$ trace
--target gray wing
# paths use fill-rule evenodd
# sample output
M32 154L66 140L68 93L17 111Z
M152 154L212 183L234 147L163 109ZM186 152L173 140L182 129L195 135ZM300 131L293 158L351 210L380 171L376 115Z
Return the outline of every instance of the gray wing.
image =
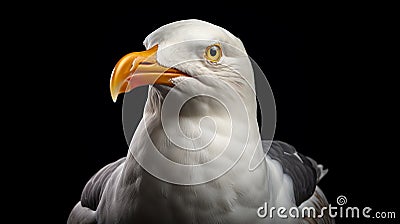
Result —
M272 142L263 140L262 143L264 151L270 158L278 161L282 165L283 171L286 174L291 178L293 182L294 194L297 206L311 197L314 193L317 184L320 179L326 174L327 170L323 170L321 165L318 165L314 160L299 153L296 150L293 146L281 141L274 141Z
M84 208L85 207L89 208L94 211L96 210L99 203L105 187L111 175L115 170L120 165L125 162L125 157L122 158L114 162L107 165L100 170L93 176L91 178L87 183L81 195L81 204Z

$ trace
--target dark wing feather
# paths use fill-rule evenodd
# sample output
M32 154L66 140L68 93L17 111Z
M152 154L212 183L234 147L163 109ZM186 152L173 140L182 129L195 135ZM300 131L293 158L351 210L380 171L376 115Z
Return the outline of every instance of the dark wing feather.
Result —
M94 211L96 210L101 198L101 196L106 185L111 175L115 170L118 166L125 162L125 157L122 158L114 162L107 165L100 170L87 182L81 195L81 205L84 207L90 208Z
M265 151L270 158L278 161L282 166L284 173L291 177L293 182L294 194L297 206L312 196L316 188L317 183L321 174L321 170L320 169L315 161L297 152L294 147L284 142L280 141L273 141L272 143L267 141L262 141L264 151Z

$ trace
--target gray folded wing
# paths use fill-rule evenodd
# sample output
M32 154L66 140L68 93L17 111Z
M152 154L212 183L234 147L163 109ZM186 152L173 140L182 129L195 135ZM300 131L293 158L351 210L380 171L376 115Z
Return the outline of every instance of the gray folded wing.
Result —
M294 194L297 207L303 202L308 199L312 196L316 188L316 186L319 180L326 172L326 171L322 169L322 166L317 164L314 160L299 153L296 150L293 146L281 141L262 141L263 149L271 159L278 161L282 166L283 172L291 178L293 182Z
M81 205L84 207L90 208L94 211L96 210L99 203L105 187L111 175L115 170L118 166L125 162L125 157L122 158L114 162L107 165L100 170L94 175L90 179L85 186L83 191L81 195Z

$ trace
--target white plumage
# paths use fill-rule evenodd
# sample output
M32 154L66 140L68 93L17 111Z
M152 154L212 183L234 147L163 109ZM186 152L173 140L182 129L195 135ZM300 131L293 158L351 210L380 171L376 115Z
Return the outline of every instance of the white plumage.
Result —
M272 145L272 152L267 154L268 150L261 142L257 120L257 105L254 93L254 77L252 67L242 42L229 32L222 28L206 22L197 20L185 20L164 25L146 37L144 44L147 50L157 46L156 62L166 68L174 68L189 75L171 78L174 87L150 85L143 117L134 135L126 157L105 167L92 177L84 189L81 200L71 212L68 223L245 223L334 223L327 217L318 220L306 219L259 218L256 210L266 202L271 206L298 207L300 198L303 206L312 206L319 210L328 204L322 192L315 185L321 176L315 162L292 150L289 145L279 142ZM173 169L154 157L161 155L178 164L193 165L209 162L218 157L215 164L202 168ZM168 117L162 121L162 107L168 104L172 108L180 106L173 103L187 100L192 96L197 96L185 102L176 115L177 120ZM216 44L221 47L223 55L216 63L205 59L204 51L211 45ZM315 193L309 195L297 187L308 183ZM253 161L265 161L253 171L249 169L249 164ZM163 177L185 185L175 184L161 180L155 176ZM298 168L291 169L289 161L296 161ZM311 171L303 175L297 175L296 170ZM182 150L182 148L198 149L202 150ZM246 116L241 116L242 111L246 111ZM227 171L227 165L232 164ZM189 182L197 183L191 186Z

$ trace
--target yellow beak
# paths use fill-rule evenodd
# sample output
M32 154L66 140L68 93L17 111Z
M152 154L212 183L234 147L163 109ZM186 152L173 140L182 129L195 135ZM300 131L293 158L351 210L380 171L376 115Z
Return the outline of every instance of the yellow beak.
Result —
M146 51L129 53L120 59L113 70L110 81L110 86L111 96L114 102L116 102L117 98L120 93L125 93L130 91L137 87L145 85L158 84L170 86L174 86L170 79L181 76L188 76L188 75L176 69L164 67L158 64L156 60L156 55L158 47L157 45Z

